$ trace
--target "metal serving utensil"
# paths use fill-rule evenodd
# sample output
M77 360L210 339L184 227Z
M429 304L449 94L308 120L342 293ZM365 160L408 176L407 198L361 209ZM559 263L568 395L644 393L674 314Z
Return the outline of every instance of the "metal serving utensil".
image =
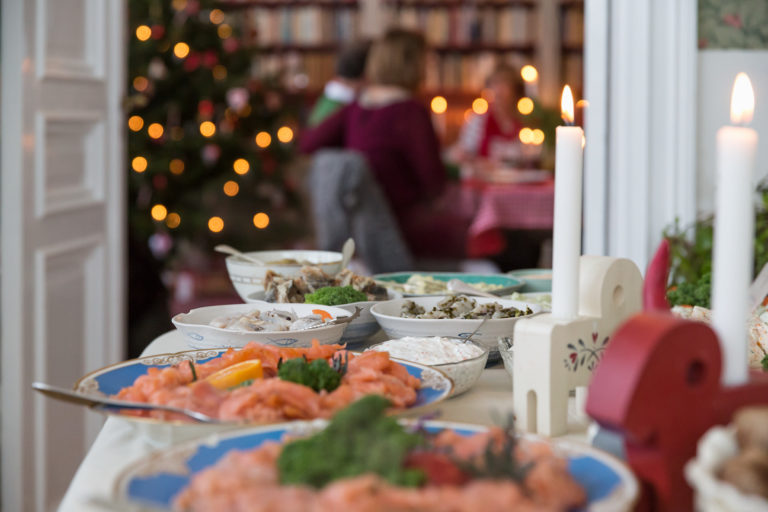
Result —
M224 244L221 244L214 247L214 250L218 252L235 256L248 262L253 263L260 266L264 266L266 264L264 262L256 258L250 256L228 245Z
M33 389L49 397L68 402L87 406L97 409L151 410L155 410L181 414L201 423L222 423L219 419L207 415L193 410L164 405L132 402L101 397L93 395L88 395L67 389L49 385L41 382L36 382L32 384Z
M447 289L451 291L477 296L499 299L499 296L480 290L473 286L458 279L452 279L447 282Z

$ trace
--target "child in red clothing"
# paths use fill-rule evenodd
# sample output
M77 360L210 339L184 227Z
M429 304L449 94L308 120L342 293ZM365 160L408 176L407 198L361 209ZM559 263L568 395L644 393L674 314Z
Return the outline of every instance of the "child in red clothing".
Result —
M464 253L466 226L446 212L437 212L435 201L444 190L447 180L447 174L440 156L440 147L427 108L412 97L423 79L426 54L426 45L422 35L408 31L397 29L390 31L372 46L368 59L367 76L369 83L357 101L345 107L318 126L303 133L300 142L301 151L310 152L326 147L340 147L357 151L365 156L376 179L390 204L405 238L414 254L418 256L443 257L461 257Z
M501 160L513 157L521 145L519 138L519 133L522 126L516 116L516 103L523 95L523 85L516 70L511 66L500 63L489 77L487 83L487 88L490 92L489 110L483 114L473 114L465 124L462 129L458 143L452 152L453 159L462 162L477 158Z

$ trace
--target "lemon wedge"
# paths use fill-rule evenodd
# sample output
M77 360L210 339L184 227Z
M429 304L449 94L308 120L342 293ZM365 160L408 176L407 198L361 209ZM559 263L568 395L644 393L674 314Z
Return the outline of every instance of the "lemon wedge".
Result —
M248 380L259 379L263 377L262 365L260 359L254 359L241 362L222 369L212 374L205 379L213 386L218 389L227 389L235 387Z

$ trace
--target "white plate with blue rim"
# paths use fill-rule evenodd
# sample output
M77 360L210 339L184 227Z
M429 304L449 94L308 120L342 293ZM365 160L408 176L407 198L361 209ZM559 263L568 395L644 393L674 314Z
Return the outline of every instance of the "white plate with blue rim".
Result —
M214 465L229 452L235 450L243 451L257 448L264 442L282 440L285 435L308 435L323 428L326 423L322 420L311 422L301 422L250 429L182 444L144 457L124 470L117 480L114 490L114 497L119 502L152 510L171 510L175 498L189 483L194 475ZM553 444L554 451L567 459L569 473L585 490L588 504L581 510L593 512L618 512L631 510L639 495L639 486L631 471L619 460L590 446L565 440L548 440L534 436L524 435L522 439ZM444 422L427 421L422 424L430 433L449 428L466 437L486 429L482 426Z

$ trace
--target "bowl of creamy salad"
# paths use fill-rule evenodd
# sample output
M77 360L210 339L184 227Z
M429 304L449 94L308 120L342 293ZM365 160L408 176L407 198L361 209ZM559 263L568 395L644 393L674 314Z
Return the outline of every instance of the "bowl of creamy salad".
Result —
M454 381L453 396L466 392L477 382L487 362L489 351L485 348L470 340L463 338L436 336L420 337L414 335L401 338L388 340L371 346L367 350L388 352L392 357L431 366L443 372Z

